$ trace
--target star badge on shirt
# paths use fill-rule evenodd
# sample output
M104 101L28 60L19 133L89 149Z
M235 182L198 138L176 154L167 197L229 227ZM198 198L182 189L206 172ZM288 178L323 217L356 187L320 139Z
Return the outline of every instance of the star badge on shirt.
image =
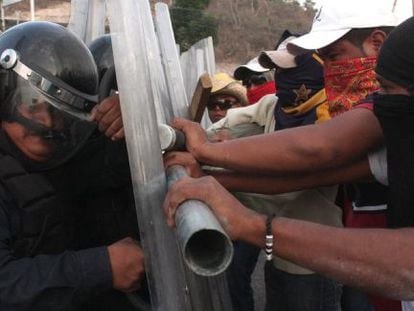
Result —
M298 105L307 101L308 99L309 101L309 96L312 91L311 89L307 89L305 85L303 84L302 84L299 89L295 89L293 90L294 92L297 96L295 102L296 105Z

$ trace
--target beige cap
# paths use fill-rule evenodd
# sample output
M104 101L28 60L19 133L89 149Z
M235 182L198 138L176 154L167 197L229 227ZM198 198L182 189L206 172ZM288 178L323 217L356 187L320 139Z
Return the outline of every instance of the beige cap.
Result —
M233 96L239 100L241 105L245 106L248 105L248 101L246 93L246 88L239 82L235 80L225 73L218 73L213 76L212 81L212 86L211 95L222 95L220 94L226 95Z
M263 67L268 68L273 68L278 67L287 69L296 67L297 65L295 61L295 55L291 53L287 50L287 45L291 40L298 38L295 36L290 36L282 42L280 44L276 50L268 51L263 51L259 56L259 62Z

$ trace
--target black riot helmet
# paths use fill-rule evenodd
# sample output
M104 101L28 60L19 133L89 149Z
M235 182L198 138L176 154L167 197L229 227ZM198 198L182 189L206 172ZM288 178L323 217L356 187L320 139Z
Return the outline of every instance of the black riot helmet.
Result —
M107 34L99 37L92 41L88 46L92 54L98 69L99 79L99 99L101 100L110 95L114 92L118 90L116 76L115 72L114 59L112 47L111 35Z
M0 36L0 66L1 70L0 115L2 122L16 122L25 127L30 135L37 135L49 146L50 154L42 167L56 166L75 153L84 143L95 129L95 123L90 121L90 111L97 102L98 73L92 55L85 44L70 31L59 25L48 22L26 22L9 29Z
M91 52L96 64L98 71L99 79L100 81L105 73L109 68L114 66L114 59L113 55L112 46L111 35L107 34L99 37L94 40L88 44L88 47Z

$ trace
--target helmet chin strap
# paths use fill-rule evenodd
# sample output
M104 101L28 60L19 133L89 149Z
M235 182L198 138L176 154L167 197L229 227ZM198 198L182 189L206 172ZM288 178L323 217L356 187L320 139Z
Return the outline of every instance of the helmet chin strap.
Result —
M36 122L23 116L18 112L15 112L8 120L16 122L22 125L33 133L47 140L52 140L63 141L67 140L67 135L61 131L57 131Z

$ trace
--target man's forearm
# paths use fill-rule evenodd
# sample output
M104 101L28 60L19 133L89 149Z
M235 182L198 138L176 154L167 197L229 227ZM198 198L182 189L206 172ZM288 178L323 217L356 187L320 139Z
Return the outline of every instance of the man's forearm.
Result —
M388 229L352 229L336 228L303 221L284 218L273 219L272 231L274 235L274 244L273 253L283 258L308 268L320 274L336 280L344 284L380 294L386 297L402 300L410 300L414 299L414 251L412 246L414 242L414 229L410 228L394 230ZM250 229L242 239L263 248L263 237L264 219L254 220L257 233L253 234Z
M204 171L208 174L216 178L224 187L230 191L247 192L270 194L275 194L313 188L322 186L326 186L355 181L368 180L372 179L367 158L339 168L297 175L277 176L256 175L224 170L218 170Z
M357 109L348 112L334 119L318 125L311 125L260 135L232 140L219 143L211 143L194 150L194 155L200 162L237 171L260 174L281 174L314 172L331 168L337 168L360 159L382 143L382 132L378 121L372 112L364 109Z

